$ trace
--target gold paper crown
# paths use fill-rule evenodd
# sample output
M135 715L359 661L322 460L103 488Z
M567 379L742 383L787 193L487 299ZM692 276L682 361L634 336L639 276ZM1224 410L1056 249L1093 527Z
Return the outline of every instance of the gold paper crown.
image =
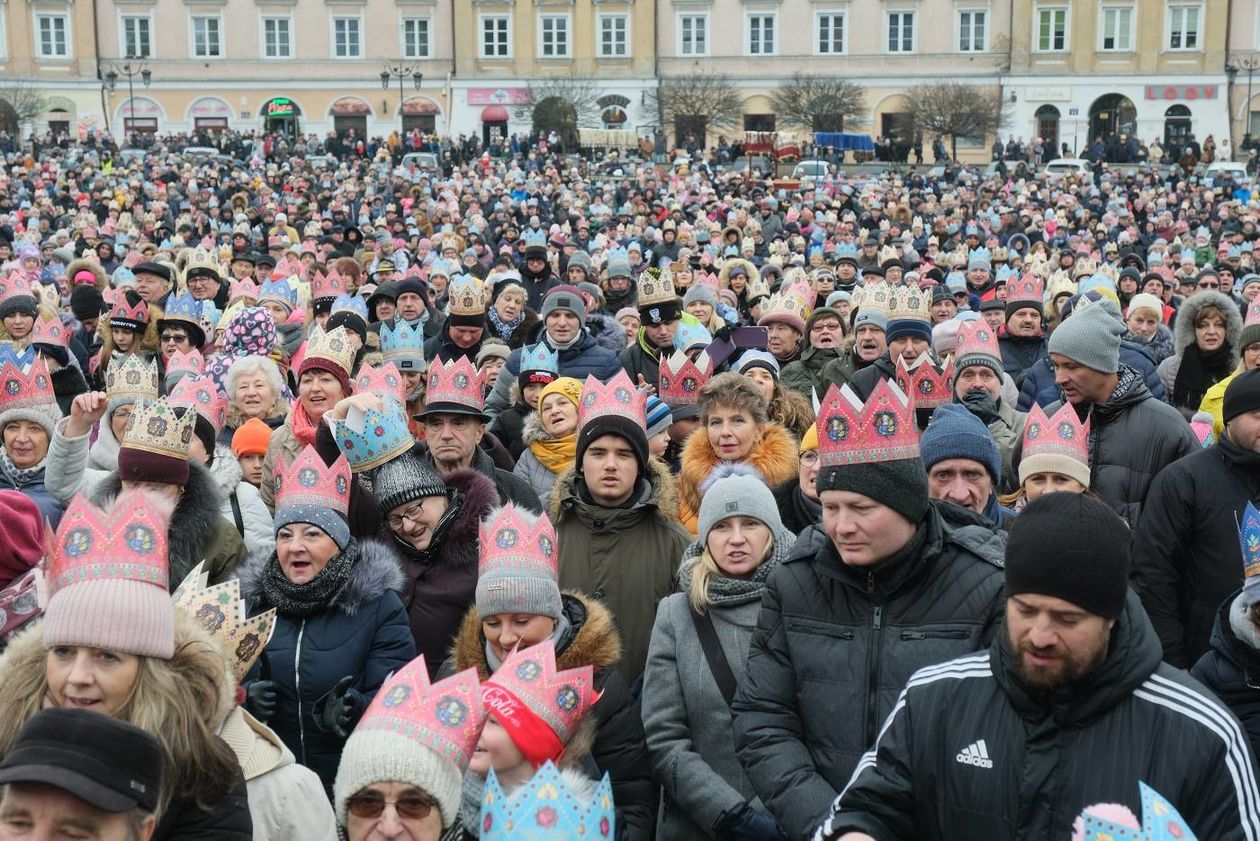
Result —
M124 398L135 400L156 400L159 394L159 377L156 359L145 360L140 354L127 354L121 361L111 360L106 372L106 392L111 401Z
M304 361L314 359L328 360L346 372L348 378L353 369L356 351L349 339L349 335L344 327L340 326L328 332L315 331L308 341Z
M914 286L908 287L899 287L892 292L890 301L889 320L903 320L930 321L930 300L928 295Z
M755 277L749 276L746 288L746 300L752 301L760 297L768 297L771 293L769 282L759 275Z
M886 315L891 310L893 288L882 282L870 285L863 285L856 290L852 298L852 306L856 309L881 309Z
M185 265L184 272L185 279L192 275L195 270L212 272L221 279L224 273L218 259L216 250L202 248L200 245L193 249Z
M208 574L202 560L189 574L180 585L172 597L175 605L183 609L196 620L219 642L228 658L237 682L242 682L270 640L275 628L276 609L270 609L248 619L246 605L241 593L239 580L234 578L213 586L208 586Z
M193 436L196 414L193 410L184 410L181 418L164 397L134 410L123 436L122 446L134 450L139 450L183 460L187 459L189 445Z
M666 267L661 269L647 269L639 277L637 282L638 290L638 306L642 308L659 304L677 301L678 297L675 290L672 275Z
M1072 275L1074 279L1095 274L1097 272L1098 266L1095 261L1087 257L1077 259L1072 268Z
M897 249L891 245L886 245L878 251L878 261L881 266L886 262L891 260L899 263L901 258Z
M453 280L448 287L449 311L451 315L466 316L480 316L485 314L486 310L485 298L481 280L472 274L460 276Z

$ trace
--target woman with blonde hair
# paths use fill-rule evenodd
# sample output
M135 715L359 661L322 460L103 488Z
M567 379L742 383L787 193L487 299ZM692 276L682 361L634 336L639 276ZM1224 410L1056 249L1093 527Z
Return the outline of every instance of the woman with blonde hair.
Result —
M736 756L730 707L736 680L747 657L767 579L791 551L795 537L783 527L771 490L753 476L733 476L716 481L705 494L699 514L699 539L685 550L679 576L680 591L661 601L652 634L643 687L642 712L651 766L666 798L657 827L658 841L700 841L730 838L786 839L785 835L758 799Z

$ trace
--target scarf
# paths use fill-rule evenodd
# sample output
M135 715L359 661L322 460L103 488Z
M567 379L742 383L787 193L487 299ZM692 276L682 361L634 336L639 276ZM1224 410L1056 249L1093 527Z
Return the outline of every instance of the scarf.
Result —
M39 479L45 465L45 459L30 468L18 468L11 460L5 450L0 449L0 469L13 487L18 490Z
M296 400L290 413L289 419L292 431L300 444L304 447L313 445L316 437L317 425L309 416L300 402Z
M561 343L556 340L549 334L545 335L546 344L554 350L558 352L572 348L580 341L584 333L584 329L579 329L571 340L565 343Z
M795 538L789 532L774 533L774 543L769 557L759 565L750 577L742 579L726 577L719 571L709 577L707 594L710 605L714 607L734 606L760 599L765 589L768 577L788 556ZM678 592L689 593L694 573L705 548L699 541L695 541L685 550L678 576Z
M516 330L525 320L526 314L523 309L513 321L505 323L501 320L493 306L487 310L487 316L494 330L503 341L508 341Z
M1234 361L1229 343L1224 343L1214 351L1203 352L1197 344L1192 343L1183 349L1181 360L1174 383L1173 394L1173 403L1174 407L1197 410L1207 390L1213 385L1229 376L1233 372Z
M313 615L327 609L346 583L359 557L358 543L352 539L347 548L332 558L324 568L310 581L304 584L295 584L286 578L279 563L277 553L273 551L263 572L262 590L267 600L281 616L303 618Z
M564 472L575 463L577 435L575 431L561 438L551 438L535 441L529 445L534 457L546 468L557 475Z

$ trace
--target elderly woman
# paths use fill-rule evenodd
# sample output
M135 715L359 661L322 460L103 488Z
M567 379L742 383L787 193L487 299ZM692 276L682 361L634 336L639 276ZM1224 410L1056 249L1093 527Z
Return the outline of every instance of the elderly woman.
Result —
M235 359L228 370L226 389L229 401L227 420L220 437L220 443L230 443L231 436L240 425L252 418L258 418L274 430L280 427L288 416L290 408L286 398L282 375L276 363L268 357L252 355Z
M389 548L375 541L353 539L346 521L351 475L344 457L328 468L313 447L306 447L282 473L276 500L276 550L268 555L254 555L240 571L242 590L252 615L275 607L277 614L275 634L245 682L247 710L273 728L300 763L314 770L330 793L344 742L387 676L415 657L415 646L398 592L404 584L397 560Z
M526 306L527 294L518 272L510 270L494 276L491 305L486 311L487 327L485 335L498 337L512 349L522 347L536 333L539 322L537 314Z
M543 510L549 510L551 493L557 478L575 464L578 423L578 410L583 384L571 377L562 377L543 387L539 394L536 411L526 416L523 429L523 440L527 446L517 462L513 472L527 481L538 495Z
M658 841L700 841L729 838L787 839L759 800L736 758L730 709L737 674L743 671L767 579L787 556L796 538L782 526L773 496L762 481L747 475L717 480L704 496L699 517L699 539L684 552L679 578L681 592L665 597L657 611L644 679L642 702L649 754L656 779L661 782L667 802L658 823ZM704 642L701 629L720 644L713 652Z
M54 431L62 416L53 392L50 376L43 360L36 360L27 374L23 375L6 362L1 370L18 376L10 381L20 385L16 390L0 389L0 432L3 438L0 448L0 488L19 491L27 496L39 506L42 515L55 527L65 506L45 484L46 461Z
M1238 364L1243 323L1237 305L1229 298L1218 292L1203 290L1184 300L1179 308L1175 328L1175 355L1158 364L1158 374L1175 407L1188 419L1197 411L1210 388L1230 376Z

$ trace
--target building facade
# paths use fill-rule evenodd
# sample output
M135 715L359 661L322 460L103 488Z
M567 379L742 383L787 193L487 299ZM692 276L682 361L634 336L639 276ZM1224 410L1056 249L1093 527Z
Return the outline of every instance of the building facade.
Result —
M1237 0L1232 4L1226 73L1231 82L1229 108L1234 148L1239 151L1248 138L1260 138L1260 0ZM1239 155L1238 160L1245 160L1245 156Z
M96 77L97 56L92 3L73 3L67 0L0 0L0 105L0 130L15 136L22 127L52 128L69 133L93 128L102 121L102 103Z

